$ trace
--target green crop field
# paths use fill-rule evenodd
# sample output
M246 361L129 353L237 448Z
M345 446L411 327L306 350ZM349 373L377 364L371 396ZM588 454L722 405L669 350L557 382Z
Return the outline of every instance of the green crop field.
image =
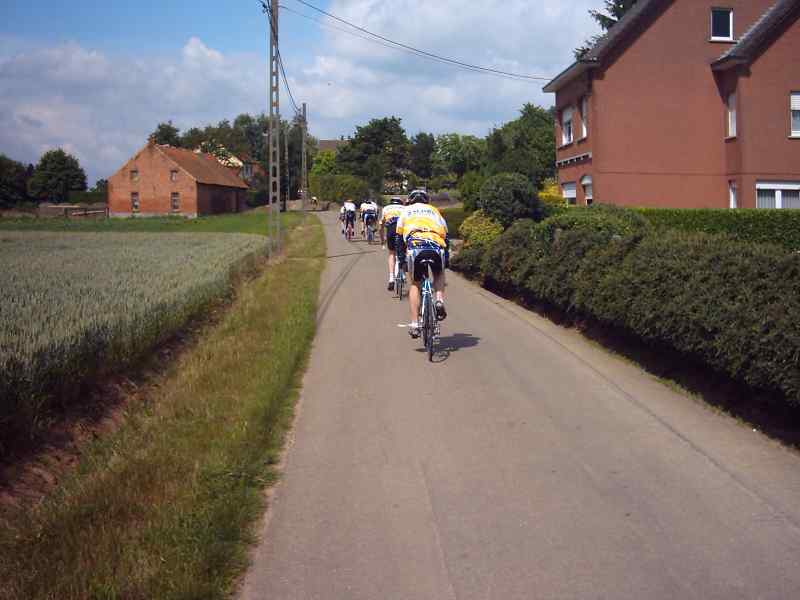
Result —
M209 303L228 294L234 274L252 265L255 257L266 253L266 238L256 235L213 233L84 233L0 231L0 432L7 428L30 433L56 398L61 406L81 393L81 384L88 378L130 364L151 347L171 336Z

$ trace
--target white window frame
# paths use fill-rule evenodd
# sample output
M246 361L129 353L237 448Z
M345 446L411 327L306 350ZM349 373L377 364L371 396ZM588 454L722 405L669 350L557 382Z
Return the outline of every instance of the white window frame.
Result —
M131 209L134 214L140 211L140 197L139 192L131 192Z
M177 181L178 175L178 171L174 169L170 171L170 181L173 182Z
M131 182L138 182L139 180L139 172L138 168L134 169L131 169L130 174L130 178Z
M800 116L800 91L792 91L790 94L790 112L789 116L790 120L790 137L795 138L800 138L800 125L797 131L794 127L794 113L798 113Z
M570 204L577 204L577 186L576 182L565 182L561 184L562 197Z
M581 131L582 135L581 139L584 139L588 137L589 130L588 129L588 96L584 95L581 99L580 107L581 121Z
M180 192L172 192L170 198L171 205L171 209L174 213L180 211Z
M585 200L587 205L592 204L593 200L593 180L591 175L585 175L580 181L583 191Z
M734 41L734 28L733 9L725 7L712 7L710 14L710 40L715 41L730 42ZM727 11L729 14L729 25L730 37L719 37L713 35L713 19L715 11Z
M738 129L737 124L737 92L733 90L726 98L726 138L736 138Z
M562 130L562 146L568 145L574 142L574 133L573 120L574 110L571 106L562 110L561 128ZM567 128L567 124L569 124L569 128Z
M783 204L782 191L800 191L800 181L758 181L756 184L756 198L758 194L758 190L775 190L775 209L784 209Z
M738 187L736 181L731 180L729 183L729 209L738 209Z

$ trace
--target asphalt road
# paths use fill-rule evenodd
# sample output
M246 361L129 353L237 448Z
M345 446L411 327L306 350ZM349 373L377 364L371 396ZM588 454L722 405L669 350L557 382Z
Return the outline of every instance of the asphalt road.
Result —
M616 599L800 599L800 457L748 428L681 395L639 370L560 328L452 275L448 283L448 319L442 323L442 350L434 364L397 324L407 322L407 308L385 291L385 256L378 246L342 240L332 213L324 214L330 259L323 279L319 329L304 386L294 439L241 596L247 599Z

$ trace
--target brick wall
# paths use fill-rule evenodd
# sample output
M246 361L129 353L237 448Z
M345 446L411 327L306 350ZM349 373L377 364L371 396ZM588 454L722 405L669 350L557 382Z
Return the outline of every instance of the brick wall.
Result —
M132 193L139 193L139 216L161 216L176 214L193 217L199 215L197 185L193 178L160 152L156 146L148 145L138 153L116 173L109 180L109 211L112 216L132 216ZM179 194L180 208L176 213L171 206L171 195L174 191ZM138 180L134 180L131 175L133 170L138 171ZM171 180L171 171L177 171L176 180Z

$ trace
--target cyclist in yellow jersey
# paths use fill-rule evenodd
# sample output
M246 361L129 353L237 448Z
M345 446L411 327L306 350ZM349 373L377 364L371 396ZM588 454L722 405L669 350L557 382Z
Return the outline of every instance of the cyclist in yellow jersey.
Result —
M383 247L388 248L388 280L387 289L393 292L395 284L395 279L397 239L397 235L396 228L399 218L403 212L404 208L399 197L392 197L389 205L383 207L380 223L380 229L381 243Z
M431 259L434 278L433 285L436 295L435 307L437 319L444 320L447 315L444 302L446 251L449 244L447 224L438 209L430 204L427 193L422 190L413 190L408 197L408 204L399 219L396 228L400 243L399 253L407 253L411 283L409 290L409 305L411 317L409 332L412 338L419 338L420 330L418 318L421 295L420 284L423 277L423 265L418 264L421 259Z

